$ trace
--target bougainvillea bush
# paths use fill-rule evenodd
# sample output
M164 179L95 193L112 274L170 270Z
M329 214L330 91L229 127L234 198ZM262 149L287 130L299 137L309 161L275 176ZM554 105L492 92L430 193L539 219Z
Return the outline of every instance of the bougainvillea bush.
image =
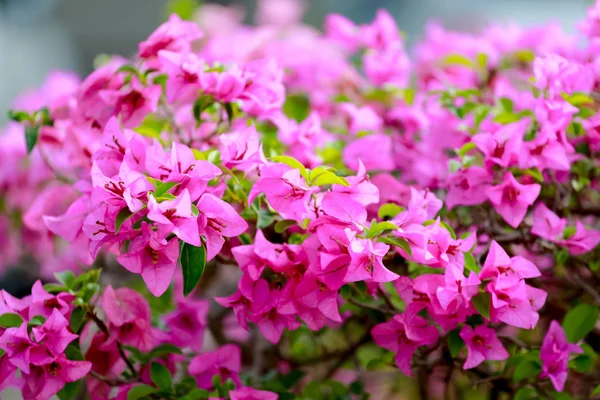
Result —
M323 32L301 24L302 4L292 0L261 1L256 26L244 26L238 9L206 5L186 20L175 13L140 44L135 58L103 57L93 73L81 79L67 72L53 72L41 88L17 99L0 140L0 264L7 266L26 254L38 260L41 278L24 299L0 291L0 388L16 387L26 399L166 399L288 400L458 398L488 399L588 399L599 391L600 229L600 115L600 4L590 9L573 37L551 25L530 29L494 24L478 34L451 32L431 22L409 58L400 30L388 12L381 10L370 24L357 25L340 15L328 15Z

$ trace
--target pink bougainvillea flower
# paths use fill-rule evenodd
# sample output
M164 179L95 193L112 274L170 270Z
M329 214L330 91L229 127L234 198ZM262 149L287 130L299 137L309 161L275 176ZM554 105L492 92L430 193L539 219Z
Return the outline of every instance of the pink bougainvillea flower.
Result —
M272 392L263 390L259 390L249 387L243 387L229 392L230 399L233 400L278 400L279 397L277 393Z
M488 188L486 191L487 196L497 212L501 215L508 224L514 228L517 228L524 218L528 209L535 201L540 193L541 187L539 184L520 184L509 171L504 175L503 182L499 185Z
M120 288L115 290L109 285L105 289L100 301L107 318L107 324L112 334L104 345L109 346L117 339L120 343L137 347L143 351L149 351L155 343L151 328L151 316L150 307L142 295L131 289L127 288Z
M156 199L153 195L149 196L147 217L158 224L158 232L161 237L165 237L171 233L175 234L181 240L192 245L199 247L201 244L198 228L197 218L194 214L189 191L186 188L178 197L172 200L165 200L158 203Z
M568 342L566 335L563 329L557 321L552 321L549 329L543 341L541 349L540 357L542 361L542 372L540 375L541 378L548 377L551 381L555 389L560 392L564 389L565 383L567 379L569 358L571 353L581 354L584 350L579 346Z
M221 250L225 241L224 237L234 237L240 235L246 231L248 225L245 221L235 210L231 205L209 193L205 193L198 201L197 206L199 211L198 224L199 232L206 238L207 260L214 258Z
M117 261L131 272L141 274L150 292L156 296L160 296L166 291L170 284L177 265L179 257L179 241L175 238L170 239L168 242L155 231L151 229L147 223L143 222L141 228L141 234L132 240L128 252L118 256Z
M10 363L26 374L30 373L30 354L34 344L30 339L26 321L20 326L6 329L0 338L0 348L5 351Z
M395 315L390 321L376 325L371 332L377 345L391 351L396 353L395 362L399 369L406 375L411 376L411 359L414 352L418 347L425 345L430 345L436 342L438 338L438 332L436 328L428 325L427 321L423 318L417 315L415 310L407 309L406 313Z
M54 309L50 317L41 326L32 328L33 335L36 341L43 344L54 356L57 356L64 352L64 351L69 344L79 336L69 331L69 321L56 309Z
M68 383L77 381L87 375L91 368L92 364L86 361L75 361L67 359L65 355L61 355L47 364L39 366L32 366L30 373L23 376L24 383L22 389L22 393L25 398L35 400L48 400Z
M468 325L464 325L460 332L460 336L464 341L466 345L468 353L463 369L468 369L473 368L480 364L486 360L504 360L510 356L496 335L496 332L492 329L483 325L479 325L474 329Z
M240 384L239 375L241 368L241 355L239 347L235 345L225 345L214 351L208 352L197 355L191 359L188 369L189 373L195 378L199 387L205 389L210 389L213 387L212 383L214 375L219 375L224 383L228 379L232 379L236 384Z

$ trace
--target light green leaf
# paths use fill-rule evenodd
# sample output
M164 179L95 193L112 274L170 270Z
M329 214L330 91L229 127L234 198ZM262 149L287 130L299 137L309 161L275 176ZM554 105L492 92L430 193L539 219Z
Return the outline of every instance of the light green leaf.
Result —
M281 220L276 223L274 229L276 233L282 233L290 227L297 224L295 220Z
M462 55L458 54L452 54L447 56L443 59L442 64L448 66L457 65L464 66L470 68L474 68L475 66L474 62L470 59Z
M17 314L11 313L4 313L6 314L0 315L0 326L5 328L18 327L22 325L23 321L22 317Z
M74 284L76 279L72 271L66 270L68 271L65 271L54 273L54 276L57 281L61 283L65 286L69 288L72 288Z
M412 254L412 250L409 244L405 239L393 237L379 237L378 242L384 243L390 245L399 247L403 249L411 258Z
M388 203L381 205L378 211L378 217L383 220L393 218L403 211L404 211L404 208L394 203Z
M342 177L338 176L334 173L330 171L323 171L323 172L315 176L315 178L310 181L311 186L319 186L336 184L346 186L350 186L346 179Z
M304 165L294 158L289 156L279 155L281 156L277 156L271 157L271 161L285 164L291 167L299 170L301 175L309 182L309 178L308 173Z
M171 189L179 185L181 183L177 182L166 182L162 183L159 183L154 192L154 196L158 198L166 194Z
M475 273L479 273L481 269L477 264L477 263L473 255L469 252L470 253L462 253L464 254L465 266L468 270L473 272Z

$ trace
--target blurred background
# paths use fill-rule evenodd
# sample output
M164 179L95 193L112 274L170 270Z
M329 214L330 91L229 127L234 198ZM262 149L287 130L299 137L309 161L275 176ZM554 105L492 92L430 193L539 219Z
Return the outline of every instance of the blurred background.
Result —
M0 122L5 120L5 110L9 107L12 99L24 90L40 84L49 71L56 68L73 70L83 75L91 71L95 57L101 53L128 55L134 52L138 43L145 38L164 18L168 0L0 0L0 111ZM321 26L325 15L332 12L340 13L358 22L370 21L378 8L386 8L398 19L400 27L406 32L409 45L421 35L425 21L431 18L438 19L450 28L475 29L489 21L512 21L526 25L534 25L552 21L560 22L567 31L573 31L577 20L582 18L591 0L305 0L309 8L304 21L312 25ZM223 4L241 3L247 12L247 18L250 23L256 4L256 0L203 0ZM182 5L196 0L179 0Z
M24 91L39 86L49 72L56 69L68 69L83 76L93 71L95 58L100 54L132 55L137 49L137 44L144 39L164 20L169 8L194 6L197 0L0 0L0 126L6 121L6 113L15 97ZM326 15L333 12L340 13L359 23L372 21L377 9L386 8L398 20L400 28L405 32L409 48L421 35L427 20L435 18L451 29L476 30L490 21L516 23L527 26L540 25L549 22L558 22L569 32L574 32L576 22L584 17L586 8L593 2L589 0L305 0L308 10L303 20L308 24L320 27ZM25 295L34 278L26 271L35 269L35 265L26 265L28 260L23 260L19 268L11 270L0 279L0 287L18 296ZM204 0L205 3L240 4L246 11L246 22L251 24L257 0ZM2 393L2 399L19 399L17 395Z

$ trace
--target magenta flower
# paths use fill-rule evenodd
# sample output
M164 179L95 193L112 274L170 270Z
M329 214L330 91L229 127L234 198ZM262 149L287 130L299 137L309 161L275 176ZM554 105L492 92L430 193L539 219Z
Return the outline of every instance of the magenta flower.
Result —
M107 324L111 332L111 336L104 345L109 346L117 339L120 343L138 347L141 351L147 351L151 349L154 344L154 339L151 328L151 315L150 308L144 297L132 289L126 288L120 288L115 290L109 285L105 289L100 301L107 318Z
M32 366L31 371L23 376L23 382L22 393L24 398L35 400L47 400L63 388L66 383L77 381L87 375L91 368L92 364L86 361L76 361L68 360L65 355L61 355L45 365L37 366Z
M411 369L411 359L414 352L420 346L434 344L438 338L438 332L436 328L428 325L427 321L416 314L416 310L412 309L407 309L404 314L395 315L390 321L376 325L371 332L376 344L381 347L396 353L395 362L399 369L408 376L412 376Z
M191 43L199 39L203 36L197 24L191 21L184 21L176 14L172 14L168 21L159 26L148 38L139 45L138 57L147 59L157 56L160 50L169 50L177 52L189 52L191 48Z
M49 351L52 356L57 356L64 352L70 342L76 339L79 336L69 331L69 321L56 309L54 309L51 316L41 326L32 328L33 335L36 341L43 344L45 348Z
M25 322L17 328L10 328L6 329L0 338L0 348L5 351L10 363L26 374L30 374L31 351L35 344L31 341L27 327L27 322Z
M449 177L449 183L448 192L445 201L446 205L450 209L457 205L462 205L469 206L484 203L487 199L486 191L490 186L492 182L492 177L488 171L484 168L476 166L472 166L468 168L463 168L457 171Z
M344 147L343 156L344 164L356 172L359 168L359 161L362 161L367 171L392 171L396 168L392 151L392 142L391 137L380 133L375 133L356 139Z
M275 163L267 165L260 170L260 178L253 186L248 196L248 205L261 193L264 193L271 206L280 213L283 218L301 221L311 216L309 205L312 194L320 190L316 187L308 187L304 179L300 174L299 169L293 169L284 164Z
M158 233L159 237L165 237L171 233L175 234L178 238L185 242L198 247L201 245L197 219L194 215L189 191L186 188L178 197L173 200L165 200L158 203L156 199L153 195L149 195L148 206L148 213L147 217L158 224Z
M181 298L177 300L175 310L164 316L165 323L169 329L170 342L181 347L189 347L196 352L202 350L204 331L207 325L208 312L210 305L207 300L199 300L188 298Z
M228 344L221 347L214 351L204 353L197 355L191 359L188 369L189 373L196 379L198 386L203 389L212 389L212 380L214 375L219 375L224 383L228 379L232 379L235 384L240 384L239 375L241 368L241 355L239 347L235 345Z
M372 280L375 282L391 282L398 278L398 275L387 269L383 264L383 258L389 250L390 246L367 239L355 239L350 242L349 251L351 261L346 274L344 278L344 282L354 282L366 280Z
M560 392L564 389L564 386L567 379L569 357L571 353L582 354L584 350L579 346L574 344L568 343L566 335L563 329L557 321L552 321L542 344L540 356L542 363L542 372L539 378L549 377L555 389Z
M249 387L243 387L229 392L230 399L233 400L276 400L279 398L278 394L269 391L259 390Z
M510 226L517 228L524 218L527 212L529 206L533 205L539 194L542 187L538 184L530 184L524 185L519 183L509 171L504 176L502 184L488 188L486 193L495 210L499 213Z
M209 193L204 193L197 204L199 211L199 215L197 223L199 232L206 238L207 260L214 258L221 250L225 241L224 237L234 237L242 234L247 230L248 225L242 217L237 213L233 207L224 201Z
M103 101L109 104L114 104L116 113L120 115L123 126L127 128L135 128L144 118L148 114L156 111L159 99L162 92L161 86L157 85L144 86L137 77L132 76L130 83L126 88L122 88L118 91L106 89L98 92Z
M179 258L179 242L176 237L168 241L159 235L157 231L152 230L146 222L142 222L141 230L141 234L132 240L128 252L118 256L117 261L124 267L131 272L141 274L150 292L156 296L160 296L166 291L170 284Z
M469 369L477 366L486 360L504 360L508 358L509 354L504 347L496 335L496 332L492 329L483 325L480 325L473 329L468 325L464 325L460 332L460 336L464 341L466 345L468 353L463 369Z

